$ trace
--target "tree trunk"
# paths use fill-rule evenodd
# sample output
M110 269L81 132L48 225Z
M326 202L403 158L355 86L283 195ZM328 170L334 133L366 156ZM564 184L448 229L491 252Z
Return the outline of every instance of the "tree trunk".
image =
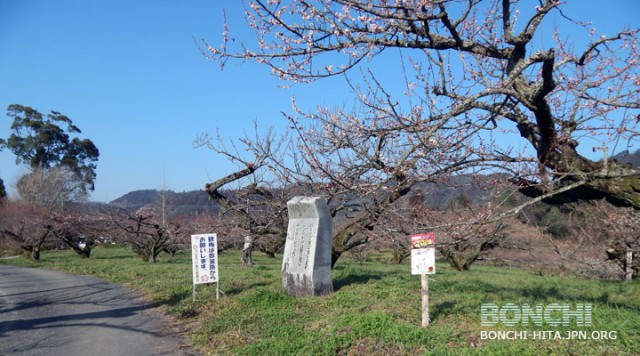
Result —
M630 206L640 210L640 171L636 170L634 176L621 177L613 179L604 178L596 181L597 187L604 190L608 195L606 200L617 206Z
M449 251L441 249L441 253L455 270L460 271L466 271L470 270L471 265L477 260L479 256L479 252L474 250L470 252L460 251L459 250Z
M252 258L252 252L254 245L254 243L253 245L254 240L252 236L245 236L244 239L244 244L242 252L242 264L246 266L251 266L253 265Z
M61 240L82 258L90 258L92 248L94 244L94 243L90 242L86 242L83 248L79 243L78 243L74 241L71 239L66 238L62 238Z
M34 247L31 252L31 259L35 261L40 261L40 248L38 247Z
M86 249L73 250L82 258L90 258L91 252L91 248L84 248Z
M640 170L630 168L624 165L609 161L607 167L602 167L601 163L588 161L575 153L562 156L564 160L568 162L566 168L571 175L559 181L556 189L579 182L578 176L585 180L583 184L542 200L549 204L562 204L580 201L590 201L603 199L615 206L622 207L632 207L640 210ZM534 198L551 193L551 190L543 188L536 184L531 185L520 182L520 192L527 196ZM591 162L588 166L585 161Z
M33 245L22 245L21 248L25 257L30 259L34 261L39 261L40 259L40 253L39 248Z
M627 247L626 256L626 263L625 278L626 282L631 282L633 277L633 250L629 247Z
M332 258L331 269L333 269L337 261L343 253L368 242L368 238L364 237L357 240L352 239L360 232L361 226L369 226L365 224L370 221L371 217L368 216L350 224L334 236L332 240Z
M331 267L332 271L334 267L343 252L344 251L339 251L334 248L332 248L332 254Z
M402 248L402 246L398 246L393 248L392 253L392 262L395 264L402 264L405 259L411 255L405 251L407 250Z

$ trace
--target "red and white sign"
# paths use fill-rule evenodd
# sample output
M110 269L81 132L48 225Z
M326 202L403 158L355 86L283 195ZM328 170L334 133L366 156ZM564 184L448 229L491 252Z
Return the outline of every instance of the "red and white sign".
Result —
M435 274L436 270L435 257L435 234L432 232L429 233L410 235L411 249L411 273L414 275L431 274Z

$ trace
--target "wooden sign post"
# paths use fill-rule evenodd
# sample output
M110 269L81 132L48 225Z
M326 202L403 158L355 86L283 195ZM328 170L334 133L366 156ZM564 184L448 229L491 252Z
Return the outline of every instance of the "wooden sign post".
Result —
M411 251L411 259L412 275L421 275L422 318L422 327L428 327L430 322L429 315L429 303L428 280L428 274L435 274L435 236L433 232L430 233L410 235Z
M422 305L422 327L426 327L429 326L429 305L428 282L428 274L421 274L421 283Z

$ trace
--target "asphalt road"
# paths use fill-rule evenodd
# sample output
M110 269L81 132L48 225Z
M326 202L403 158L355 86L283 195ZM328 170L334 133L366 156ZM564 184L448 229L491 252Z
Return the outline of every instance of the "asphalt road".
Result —
M194 355L184 341L181 334L173 331L171 324L153 305L125 287L108 283L99 279L40 269L20 268L0 265L0 355L62 355L66 356L83 355Z

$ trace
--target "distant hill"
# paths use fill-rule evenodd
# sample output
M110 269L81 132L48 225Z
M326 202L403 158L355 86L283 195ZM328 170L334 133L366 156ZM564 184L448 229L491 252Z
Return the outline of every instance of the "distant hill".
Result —
M418 183L410 193L409 198L420 195L425 204L432 208L445 208L457 200L465 200L473 204L483 203L489 200L492 194L491 183L492 179L500 178L500 176L485 176L459 175L439 183L427 182ZM221 208L218 204L210 200L204 191L192 191L179 193L171 191L147 190L137 190L128 193L112 201L109 205L125 209L129 211L134 211L143 207L162 208L163 192L165 195L165 204L170 217L184 215L191 215L208 211L218 212ZM632 153L624 151L611 157L612 160L631 165L634 168L640 168L640 149Z
M141 208L147 206L154 204L160 197L160 192L156 190L137 190L128 193L110 202L111 205L128 210L136 210Z
M130 211L135 211L144 207L149 207L160 210L162 206L163 194L165 194L165 201L169 217L191 215L208 211L218 212L221 208L218 204L210 200L204 191L193 191L178 193L171 191L149 190L132 191L110 202L109 206L120 208ZM475 178L469 175L451 177L448 181L439 183L423 182L417 184L411 192L408 197L420 195L423 202L428 206L434 208L444 208L450 205L455 200L464 199L474 204L486 202L490 198L491 190L487 188L490 177Z
M636 169L640 167L640 149L632 153L626 150L611 157L611 159L621 163L630 164L632 168Z
M482 176L461 175L452 177L445 181L437 183L429 182L422 182L417 184L412 190L409 195L410 198L417 195L421 195L426 206L437 209L443 209L448 207L456 201L466 201L472 204L483 204L490 200L494 190L491 183L493 179L499 178L499 175Z
M216 203L208 199L208 195L203 191L193 191L178 193L169 190L165 191L153 190L137 190L128 193L110 202L110 205L130 211L135 211L143 207L149 207L161 210L163 202L163 196L164 194L165 205L170 217L185 215L192 215L209 211L216 212L220 210L220 206Z

